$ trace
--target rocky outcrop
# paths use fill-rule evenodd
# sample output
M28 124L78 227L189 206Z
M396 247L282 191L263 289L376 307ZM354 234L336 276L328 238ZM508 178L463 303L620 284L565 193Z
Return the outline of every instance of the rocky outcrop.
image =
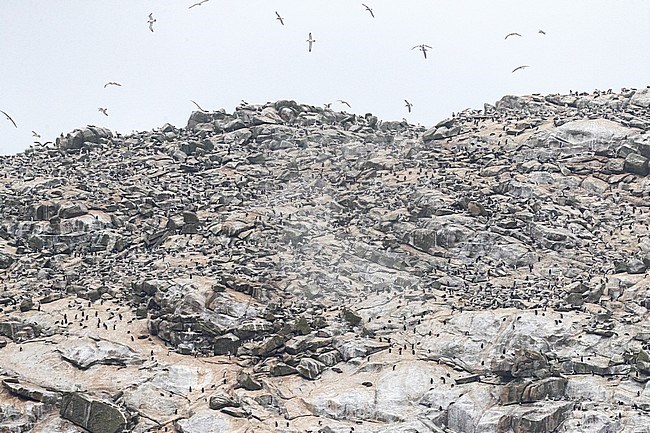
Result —
M0 295L0 431L162 431L166 428L184 432L308 431L531 432L642 431L650 422L649 276L650 261L648 161L650 157L648 94L647 89L560 95L507 96L479 110L464 110L428 128L286 101L192 114L185 129L167 124L156 130L123 135L90 125L60 137L55 146L39 146L0 162L0 274L3 283Z

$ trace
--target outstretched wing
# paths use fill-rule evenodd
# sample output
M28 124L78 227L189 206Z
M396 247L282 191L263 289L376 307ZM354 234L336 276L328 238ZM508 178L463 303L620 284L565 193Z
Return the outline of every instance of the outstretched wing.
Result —
M5 112L1 110L0 111L1 113L5 115L8 120L11 121L15 128L17 128L17 126L14 120Z
M199 106L199 104L192 100L190 100L200 111L205 112L207 111L203 109L203 108Z

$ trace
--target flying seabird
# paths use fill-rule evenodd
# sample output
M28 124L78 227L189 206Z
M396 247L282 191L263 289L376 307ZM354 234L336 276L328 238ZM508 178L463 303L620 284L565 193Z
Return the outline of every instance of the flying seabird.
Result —
M312 34L313 33L309 32L309 37L307 41L309 44L309 52L313 51L312 50L312 44L317 41L312 38Z
M409 113L410 113L412 108L413 104L409 102L409 101L405 99L406 100L404 100Z
M370 13L373 18L374 18L374 14L372 9L368 6L364 4L361 5L364 6L366 10Z
M504 39L506 39L511 36L517 36L521 37L521 35L520 34L516 32L512 32L512 33L507 34Z
M157 20L153 18L153 14L151 12L149 15L149 20L147 21L149 25L149 29L152 31L150 32L154 32L153 27L153 25Z
M207 112L207 111L203 109L203 108L199 106L199 104L192 100L190 100L199 110L203 112Z
M105 84L104 87L105 88L110 85L117 86L121 87L122 85L120 83L114 82L109 82Z
M33 137L40 138L41 138L41 135L37 133L38 132L32 130L32 133Z
M8 120L12 122L15 127L16 129L17 127L17 126L14 120L5 112L1 110L0 109L0 113L4 114Z
M104 115L108 116L107 109L108 108L104 108L100 107L99 109L98 107L98 111L102 112Z
M517 72L515 71L522 69L530 67L527 65L523 65L518 67L514 69L513 69L512 73Z
M412 50L417 48L418 49L423 52L424 57L425 59L427 58L426 51L427 53L427 49L431 49L433 47L423 44L419 44L421 45L416 45L416 46L412 48Z
M284 25L284 22L282 17L281 17L277 11L275 11L275 13L277 17L276 19L280 21L281 25L285 26Z
M188 7L190 8L187 9L190 9L196 6L199 6L208 1L210 0L202 0Z
M546 35L546 32L545 31L540 29L538 32L540 34Z
M351 105L346 101L342 100L338 100L336 101L342 104L347 105L350 109L351 107Z

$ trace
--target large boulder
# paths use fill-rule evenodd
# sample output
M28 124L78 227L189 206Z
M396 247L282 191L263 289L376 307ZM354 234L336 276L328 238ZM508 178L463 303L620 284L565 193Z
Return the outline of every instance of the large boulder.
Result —
M141 364L143 360L137 353L125 345L105 340L95 340L88 338L80 340L71 340L65 343L59 350L62 358L79 368L85 370L96 364L114 365L118 365L122 366L127 365Z
M77 150L82 148L88 144L85 143L101 143L111 139L113 135L109 129L101 127L89 126L81 129L76 129L69 133L64 137L57 138L56 143L57 147L62 151Z
M624 163L624 170L628 172L645 176L649 174L648 160L647 158L637 153L631 153L626 156Z
M60 416L86 429L92 433L121 433L129 427L131 417L114 404L96 399L80 393L68 393L63 395L60 410Z

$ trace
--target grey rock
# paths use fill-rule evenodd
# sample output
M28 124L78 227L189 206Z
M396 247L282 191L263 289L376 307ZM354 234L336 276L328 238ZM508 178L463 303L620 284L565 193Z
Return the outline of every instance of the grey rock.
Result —
M119 408L113 404L89 397L79 393L64 394L61 402L60 413L61 417L69 420L93 433L120 433L126 429L130 423L130 418Z
M639 154L635 153L630 153L625 157L624 168L625 171L643 176L647 176L649 172L648 165L648 159Z
M325 368L324 364L314 359L308 358L302 358L296 368L298 372L301 376L311 380L317 379Z

